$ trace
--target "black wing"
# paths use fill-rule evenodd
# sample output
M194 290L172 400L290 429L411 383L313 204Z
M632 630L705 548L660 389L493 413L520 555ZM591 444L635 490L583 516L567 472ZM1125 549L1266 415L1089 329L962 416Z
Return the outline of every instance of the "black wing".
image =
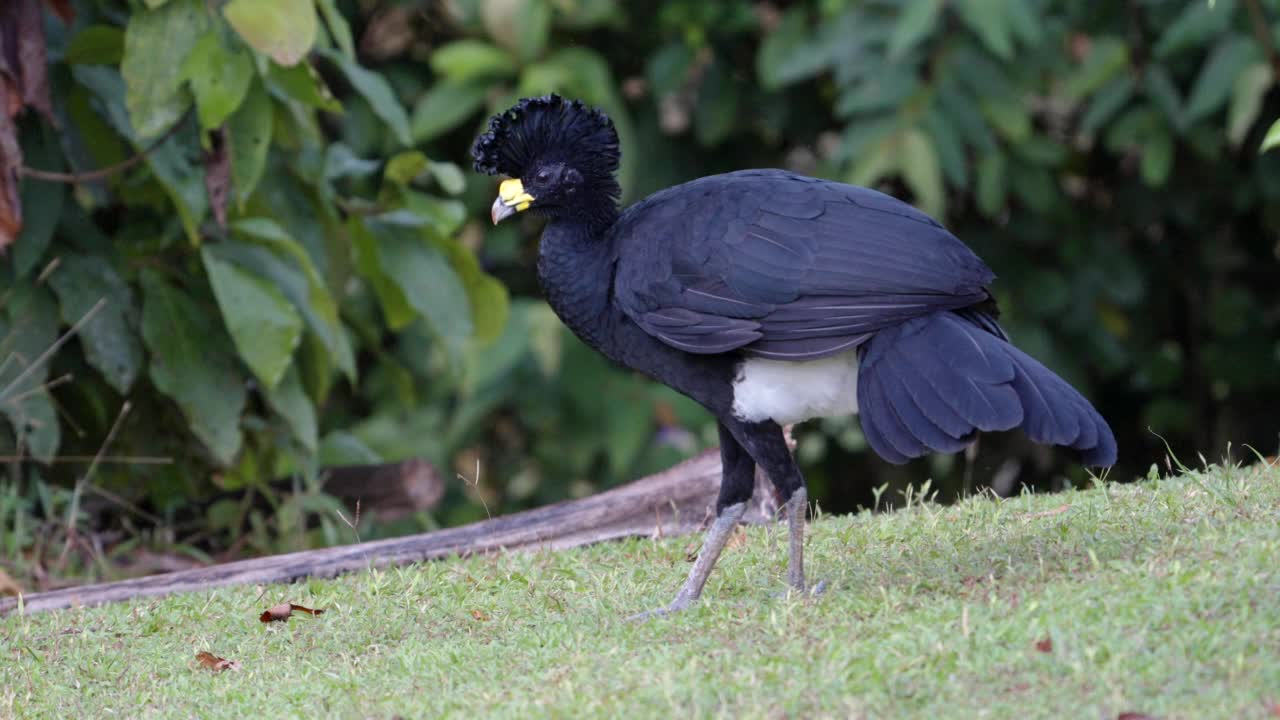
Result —
M647 332L671 346L693 353L720 353L740 348L749 354L782 359L812 359L857 346L877 330L941 310L962 308L984 301L994 274L970 249L929 216L902 202L873 190L799 176L776 170L738 172L705 178L658 193L628 210L615 226L613 238L617 255L614 296L623 311Z

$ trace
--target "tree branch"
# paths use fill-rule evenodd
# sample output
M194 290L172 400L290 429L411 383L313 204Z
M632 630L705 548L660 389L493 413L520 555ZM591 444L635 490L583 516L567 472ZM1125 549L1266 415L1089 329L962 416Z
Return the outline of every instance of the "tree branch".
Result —
M103 168L84 172L68 173L42 170L23 165L19 169L19 175L42 181L75 184L99 180L129 169L137 165L147 158L149 154L170 139L181 127L192 112L188 110L178 121L148 147L131 157Z

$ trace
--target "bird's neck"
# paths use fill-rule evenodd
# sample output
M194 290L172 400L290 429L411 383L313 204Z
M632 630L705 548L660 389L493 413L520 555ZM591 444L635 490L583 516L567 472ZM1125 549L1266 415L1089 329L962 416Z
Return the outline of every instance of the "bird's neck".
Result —
M602 228L596 224L574 219L553 219L545 227L539 247L538 274L549 304L571 330L590 345L600 350L610 328L613 315L610 301L614 260L606 226Z

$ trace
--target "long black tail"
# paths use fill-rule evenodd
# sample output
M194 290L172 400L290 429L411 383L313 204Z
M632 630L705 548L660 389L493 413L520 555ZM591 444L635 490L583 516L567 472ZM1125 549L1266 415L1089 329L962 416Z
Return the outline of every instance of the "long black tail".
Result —
M878 332L864 347L859 361L858 404L863 430L871 447L885 459L898 464L931 452L957 452L973 442L977 431L1002 431L1019 428L1037 442L1067 446L1080 451L1085 466L1112 466L1118 452L1111 428L1087 400L1061 378L1009 342L995 321L984 315L939 312Z

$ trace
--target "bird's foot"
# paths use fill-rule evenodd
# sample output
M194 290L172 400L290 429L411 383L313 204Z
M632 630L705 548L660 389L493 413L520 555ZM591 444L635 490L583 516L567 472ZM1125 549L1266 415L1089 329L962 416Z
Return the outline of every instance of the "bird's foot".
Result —
M627 622L643 622L652 619L667 616L686 609L692 605L694 600L685 597L681 594L667 606L629 616L626 618Z
M805 585L797 586L789 583L786 589L773 593L774 599L784 599L793 597L806 598L815 598L825 593L828 588L827 580L823 579L812 585Z

